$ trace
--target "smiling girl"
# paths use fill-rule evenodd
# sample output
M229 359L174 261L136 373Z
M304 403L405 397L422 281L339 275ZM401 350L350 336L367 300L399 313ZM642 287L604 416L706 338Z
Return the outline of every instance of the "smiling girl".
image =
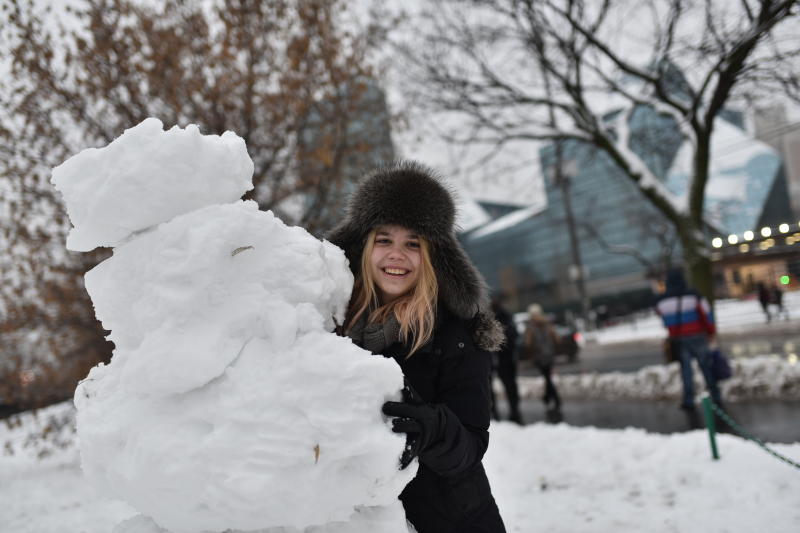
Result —
M502 343L502 330L492 316L484 282L463 251L454 234L455 205L449 192L431 170L415 162L402 162L367 176L352 196L346 218L329 236L329 240L344 249L355 277L354 290L342 330L364 349L396 360L406 379L403 402L385 402L383 412L393 418L393 431L407 435L407 446L399 465L405 469L416 457L420 463L416 476L400 495L408 519L419 533L505 532L481 461L489 442L491 351L496 351Z

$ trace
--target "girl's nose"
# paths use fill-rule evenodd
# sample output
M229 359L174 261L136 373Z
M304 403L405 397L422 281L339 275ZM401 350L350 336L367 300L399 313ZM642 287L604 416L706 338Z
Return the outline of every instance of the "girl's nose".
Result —
M401 247L397 245L393 245L389 251L388 257L393 258L402 258L403 254L402 248Z

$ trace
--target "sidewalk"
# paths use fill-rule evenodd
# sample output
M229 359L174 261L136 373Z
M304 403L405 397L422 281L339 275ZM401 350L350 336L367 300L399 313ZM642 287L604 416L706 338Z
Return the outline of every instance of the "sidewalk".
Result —
M600 428L619 429L627 427L637 427L656 433L667 434L705 428L700 404L695 414L689 414L679 409L677 403L670 401L621 401L599 400L566 400L562 406L561 415L546 413L541 401L528 398L521 401L521 410L525 423L565 423L572 426L594 426ZM800 402L772 400L726 403L725 411L751 434L769 443L791 443L800 442ZM499 401L500 416L505 419L506 405L502 396Z

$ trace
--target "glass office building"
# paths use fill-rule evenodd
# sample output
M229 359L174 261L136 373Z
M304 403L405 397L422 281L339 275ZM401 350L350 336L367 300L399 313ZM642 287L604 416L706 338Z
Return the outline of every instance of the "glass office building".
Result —
M571 141L561 144L562 168L571 174L569 192L588 292L594 306L605 305L613 315L648 306L652 298L651 277L680 257L680 246L673 228L642 194L637 185L621 171L609 157L591 145ZM509 306L519 310L531 302L539 302L552 312L579 305L562 188L552 178L556 146L548 145L540 150L541 171L545 177L546 203L545 208L514 211L461 235L463 244L493 290L502 291L510 297ZM729 113L718 120L712 144L711 178L707 186L706 216L711 227L723 234L742 232L773 220L790 219L791 215L781 161L776 152L742 130L740 116ZM660 115L649 107L640 107L630 116L631 149L638 154L678 200L687 194L690 152L672 118Z

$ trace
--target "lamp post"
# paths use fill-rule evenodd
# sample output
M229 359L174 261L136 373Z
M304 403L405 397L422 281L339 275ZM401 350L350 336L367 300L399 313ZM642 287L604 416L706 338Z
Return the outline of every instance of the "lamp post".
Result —
M577 166L575 160L571 159L564 161L562 144L560 140L555 142L555 162L551 169L554 182L560 188L565 212L565 218L569 235L572 263L570 269L570 276L576 284L581 307L581 314L585 325L589 326L590 301L586 287L585 277L585 270L582 263L580 249L572 207L570 191L571 180L577 173Z

